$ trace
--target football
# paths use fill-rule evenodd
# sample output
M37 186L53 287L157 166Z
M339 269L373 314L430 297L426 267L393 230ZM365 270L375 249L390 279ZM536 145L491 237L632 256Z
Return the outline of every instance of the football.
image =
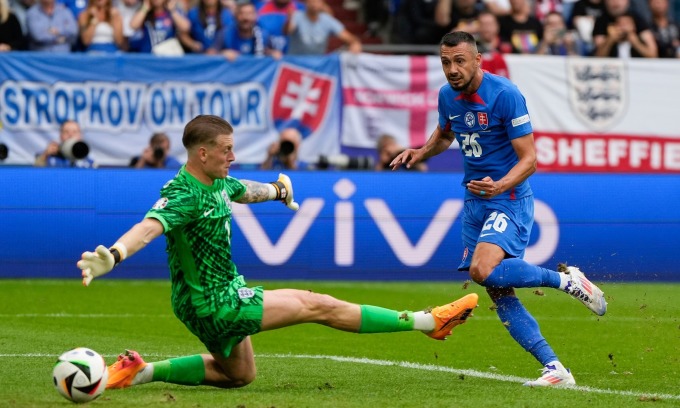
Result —
M104 392L108 378L108 373L106 364L102 356L96 352L88 348L79 347L64 353L59 357L53 369L53 382L58 392L66 398L77 403L81 403L88 402L97 398Z

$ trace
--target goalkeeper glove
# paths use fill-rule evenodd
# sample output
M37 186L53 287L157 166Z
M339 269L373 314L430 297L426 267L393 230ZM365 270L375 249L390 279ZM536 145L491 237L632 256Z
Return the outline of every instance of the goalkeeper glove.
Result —
M270 183L276 188L276 197L273 199L282 201L290 210L297 211L299 208L299 204L294 201L292 182L288 176L280 172L277 182Z
M88 286L94 278L101 276L111 271L113 267L122 261L127 254L126 248L121 243L116 243L110 250L102 245L97 246L94 252L83 252L81 260L77 262L77 266L82 270L83 285Z

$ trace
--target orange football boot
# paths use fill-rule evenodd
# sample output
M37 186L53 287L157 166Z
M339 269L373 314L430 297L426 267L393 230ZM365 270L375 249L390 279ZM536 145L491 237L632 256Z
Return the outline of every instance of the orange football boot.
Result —
M124 354L120 354L116 362L108 367L108 381L105 389L114 389L125 388L131 386L133 380L139 371L141 371L147 364L136 351L126 350Z
M449 304L437 307L431 310L435 323L435 329L429 332L424 333L435 340L445 340L447 336L452 335L452 329L457 326L464 323L471 314L473 310L478 305L478 295L475 293L471 293Z

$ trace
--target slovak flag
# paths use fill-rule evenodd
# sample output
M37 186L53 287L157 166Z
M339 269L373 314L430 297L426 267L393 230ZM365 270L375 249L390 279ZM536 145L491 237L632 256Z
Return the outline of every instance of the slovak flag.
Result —
M295 127L301 132L302 136L306 137L315 132L324 122L329 112L332 91L335 87L335 79L329 76L315 72L306 70L300 67L282 63L274 81L274 92L272 101L272 116L275 126L279 131L288 127Z

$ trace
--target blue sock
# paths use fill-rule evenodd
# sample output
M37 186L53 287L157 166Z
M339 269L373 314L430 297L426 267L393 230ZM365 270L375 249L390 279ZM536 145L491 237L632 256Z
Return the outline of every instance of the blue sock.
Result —
M514 340L530 353L544 366L550 362L558 360L556 355L541 333L538 324L531 314L527 311L517 297L513 296L504 296L496 300L497 313L501 321L507 329Z
M486 287L507 288L548 287L555 288L560 288L560 275L558 272L530 264L522 259L516 258L509 258L503 260L481 284Z

